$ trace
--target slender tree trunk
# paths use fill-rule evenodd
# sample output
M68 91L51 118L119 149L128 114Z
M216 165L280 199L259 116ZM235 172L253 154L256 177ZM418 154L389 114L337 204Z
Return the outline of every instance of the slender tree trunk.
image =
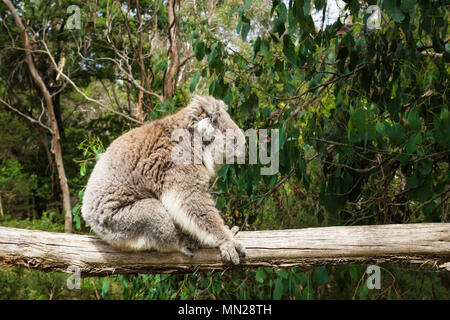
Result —
M53 159L50 151L48 147L49 145L48 139L47 132L43 130L44 129L38 126L35 126L39 134L39 140L45 153L47 157L51 176L52 176L52 182L53 184L54 168Z
M138 24L138 28L136 34L138 42L138 47L135 51L136 58L140 68L140 83L143 88L146 87L146 75L145 68L143 60L142 51L142 22L140 10L139 0L136 0L136 5ZM140 122L144 122L143 106L143 102L144 92L140 88L138 96L137 113L137 117ZM131 34L130 35L130 41L132 41Z
M125 82L125 84L127 88L127 99L128 109L130 113L131 114L135 114L134 107L131 103L130 93L131 85L127 82Z
M3 218L4 214L2 203L1 192L0 193L0 216L2 216Z
M138 41L138 46L136 54L138 63L140 68L140 80L141 86L148 91L152 91L150 89L150 83L147 74L144 62L143 51L143 46L142 33L143 25L141 13L139 0L135 0L137 13L136 15L138 20L138 29L136 34ZM144 122L143 103L145 101L149 101L151 105L151 98L149 97L145 98L143 90L140 89L138 99L138 118L140 122Z
M70 233L72 229L72 218L70 198L70 193L65 172L63 161L60 139L60 135L57 121L54 110L53 102L48 89L39 74L34 64L28 37L24 26L13 5L10 0L3 0L3 1L11 12L18 28L19 28L24 45L26 56L26 60L29 67L30 73L34 81L42 93L46 103L47 108L46 108L48 117L50 121L52 132L52 145L51 150L54 155L56 164L62 193L63 203L63 207L65 215L65 232Z
M55 173L55 167L54 162L51 151L50 152L49 146L49 142L48 138L47 133L43 128L38 126L37 129L39 133L39 140L44 150L47 157L50 171L51 183L51 189L53 196L57 199L59 198L60 194L60 187L58 187L59 183L58 182L58 176L56 171Z
M142 122L144 121L143 108L143 92L144 91L140 90L138 96L137 113L137 117L140 122ZM142 81L141 84L142 86Z
M214 18L215 16L215 12L216 0L210 0L209 6L210 6L209 10L208 25L211 26Z
M169 42L170 44L169 49L169 53L171 58L171 62L170 67L166 76L164 87L164 98L167 99L171 98L174 95L177 81L175 79L179 72L180 64L180 60L178 50L177 27L177 21L175 12L176 0L168 0L169 37Z
M60 93L58 93L53 96L52 100L54 108L55 115L62 142L63 141L65 140L65 135L63 126L62 113L60 101ZM56 91L60 88L56 87L55 90Z

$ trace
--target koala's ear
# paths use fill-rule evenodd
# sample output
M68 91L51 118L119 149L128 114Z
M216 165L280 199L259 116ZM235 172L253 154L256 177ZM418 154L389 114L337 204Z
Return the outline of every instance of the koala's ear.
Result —
M220 115L221 114L217 111L215 112L213 112L210 116L210 118L212 123L216 123L217 122Z
M204 111L199 115L198 120L201 120L207 117L207 113Z
M196 132L199 133L203 134L203 132L205 129L204 125L202 120L205 119L202 117L192 117L190 122L187 128L190 133Z
M222 101L220 101L221 103L220 102L220 107L226 111L228 111L228 105L226 104Z

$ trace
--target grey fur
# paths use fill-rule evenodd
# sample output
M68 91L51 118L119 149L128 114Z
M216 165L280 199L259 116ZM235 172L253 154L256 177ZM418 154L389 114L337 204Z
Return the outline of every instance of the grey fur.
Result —
M125 250L137 251L154 249L160 251L179 251L189 255L198 245L208 247L219 247L223 259L238 265L240 255L245 256L245 249L233 239L237 231L236 227L230 229L226 227L211 197L207 192L209 181L218 167L217 163L212 164L202 161L198 164L192 163L175 164L170 156L176 143L170 138L176 129L206 130L215 137L221 138L201 146L203 153L210 153L223 146L219 143L227 129L236 130L238 145L245 144L245 138L242 132L227 113L227 107L222 101L206 96L195 96L189 105L178 112L132 130L113 141L96 165L90 177L84 195L82 210L82 216L99 236L113 246ZM199 120L204 114L207 120ZM182 231L187 231L190 236L186 236Z

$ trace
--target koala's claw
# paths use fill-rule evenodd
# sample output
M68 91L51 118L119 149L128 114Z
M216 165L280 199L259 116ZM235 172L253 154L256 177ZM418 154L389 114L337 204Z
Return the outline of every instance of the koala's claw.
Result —
M237 226L233 226L230 230L234 237L238 232L239 230L239 227Z
M239 256L235 248L234 242L232 241L228 241L224 243L219 247L221 256L225 261L230 262L236 265L239 264Z
M235 248L239 255L239 256L244 257L246 256L246 248L240 244L236 242L235 243Z
M240 263L239 255L240 256L245 257L245 248L241 245L238 243L231 240L226 242L219 246L221 256L225 261L230 262L236 265Z

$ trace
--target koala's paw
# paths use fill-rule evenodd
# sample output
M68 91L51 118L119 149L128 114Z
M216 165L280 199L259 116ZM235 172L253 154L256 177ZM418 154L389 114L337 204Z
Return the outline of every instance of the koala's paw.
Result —
M230 262L236 265L239 264L240 260L239 261L239 256L241 256L245 257L245 249L242 245L238 243L233 240L230 240L225 242L219 246L221 256L225 261Z
M244 247L240 244L234 240L235 242L235 246L236 250L240 256L245 257L246 253L245 247ZM226 227L231 233L234 238L239 231L239 227L238 226L234 226L230 229L227 225Z

